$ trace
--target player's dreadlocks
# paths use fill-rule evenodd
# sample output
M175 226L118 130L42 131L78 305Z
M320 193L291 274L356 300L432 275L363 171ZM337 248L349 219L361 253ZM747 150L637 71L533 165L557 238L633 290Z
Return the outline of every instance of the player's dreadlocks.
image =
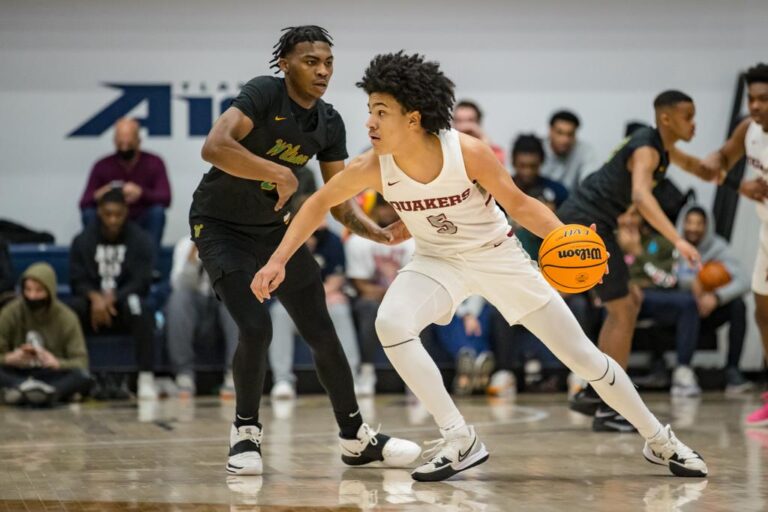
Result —
M362 78L356 85L361 88L369 95L373 93L384 93L392 95L407 112L420 111L422 127L430 133L436 133L441 129L449 129L452 116L451 112L454 101L454 83L444 75L436 62L425 62L423 55L406 55L402 49L399 53L382 54L377 56L371 61Z
M749 85L753 83L768 83L768 64L764 63L759 63L754 66L748 69L744 76L745 82Z
M304 26L288 27L281 29L283 33L278 41L273 47L273 57L270 63L270 68L275 68L276 75L280 70L278 64L279 59L284 57L293 50L296 45L302 42L324 42L333 47L332 38L326 29L315 25L302 25Z

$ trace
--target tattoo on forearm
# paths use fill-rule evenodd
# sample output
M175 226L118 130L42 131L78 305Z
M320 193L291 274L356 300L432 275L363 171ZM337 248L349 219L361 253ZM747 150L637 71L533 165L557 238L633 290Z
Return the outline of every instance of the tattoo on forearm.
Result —
M366 224L357 216L355 212L347 203L336 206L336 218L353 233L366 238L370 238L373 234L372 226Z

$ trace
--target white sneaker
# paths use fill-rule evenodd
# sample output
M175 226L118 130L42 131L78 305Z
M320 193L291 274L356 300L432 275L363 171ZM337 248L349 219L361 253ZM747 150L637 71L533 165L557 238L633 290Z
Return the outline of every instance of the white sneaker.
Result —
M196 392L196 386L194 378L192 374L183 373L176 376L176 380L175 382L178 389L178 396L181 398L190 398L195 396Z
M272 400L291 400L296 397L296 393L293 384L287 381L280 381L275 383L271 391L271 396Z
M500 397L513 397L516 393L516 379L514 373L507 370L499 370L492 375L486 391L488 395Z
M263 431L260 425L244 425L238 428L232 423L230 431L230 447L228 461L226 467L227 472L238 475L261 475L263 470L261 451L261 446L263 435Z
M367 424L363 423L357 433L357 439L346 439L340 438L340 445L342 453L342 461L346 464L352 466L358 466L380 461L388 466L401 467L409 465L420 455L421 449L418 444L402 439L387 436L371 429Z
M140 372L138 377L137 386L137 398L140 400L157 400L158 395L154 380L154 375L150 372Z
M428 462L416 468L411 474L412 478L418 481L440 481L452 477L458 473L488 461L489 455L484 444L479 441L473 426L469 425L462 428L450 431L441 431L444 438L427 443L436 445L424 452L424 456L429 458Z
M696 375L692 368L688 366L679 366L674 369L672 381L671 392L672 396L687 397L699 396L701 393L701 388L699 387Z
M655 436L651 439L646 441L643 451L643 455L649 462L660 465L666 465L674 475L682 477L706 477L708 472L706 464L699 454L691 449L676 438L668 424Z
M355 382L355 392L356 396L361 397L374 396L375 394L376 380L377 382L374 364L362 364L361 366Z

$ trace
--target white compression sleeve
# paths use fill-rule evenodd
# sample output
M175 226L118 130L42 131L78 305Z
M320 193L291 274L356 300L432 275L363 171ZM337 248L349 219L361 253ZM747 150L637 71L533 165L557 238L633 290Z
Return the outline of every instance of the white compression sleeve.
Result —
M547 305L521 319L521 323L547 346L565 365L582 378L588 380L598 394L608 405L627 419L645 439L653 437L662 428L661 424L645 405L625 371L612 359L597 348L584 333L573 314L560 296L553 291L554 296Z
M383 301L379 308L376 324L377 333L388 358L405 383L433 416L438 426L444 430L450 430L466 426L464 419L445 388L439 369L422 344L419 335L424 328L450 312L453 300L443 286L427 276L414 272L407 271L399 274L387 291Z

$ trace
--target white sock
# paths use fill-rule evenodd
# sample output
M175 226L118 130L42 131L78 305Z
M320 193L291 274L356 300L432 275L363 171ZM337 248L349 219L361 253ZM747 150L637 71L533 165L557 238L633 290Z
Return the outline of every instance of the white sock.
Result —
M597 348L586 336L570 310L561 297L553 291L553 297L547 305L521 319L521 323L538 338L572 371L589 382L598 394L607 404L630 422L644 438L650 439L662 429L662 425L646 406L626 373L616 362Z

